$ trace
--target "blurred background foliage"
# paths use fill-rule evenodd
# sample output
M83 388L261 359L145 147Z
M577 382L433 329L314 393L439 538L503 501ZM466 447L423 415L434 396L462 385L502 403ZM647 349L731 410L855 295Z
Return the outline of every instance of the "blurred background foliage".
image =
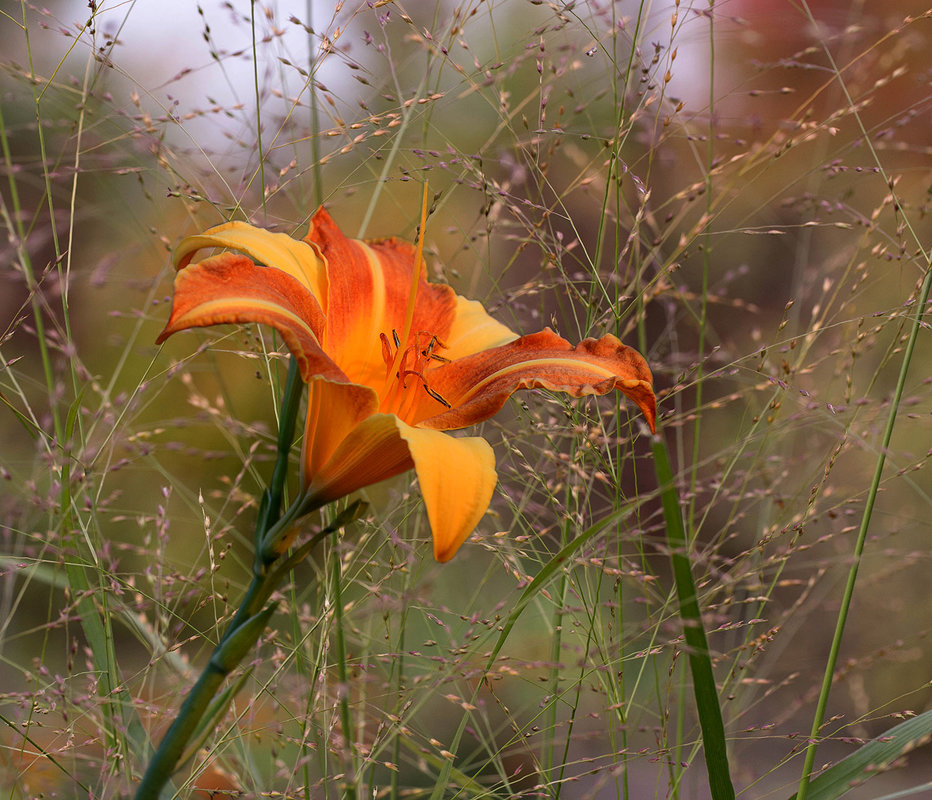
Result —
M152 344L169 312L172 248L183 236L233 217L300 236L320 199L349 235L413 237L423 180L440 196L426 237L430 270L519 331L550 325L569 339L612 332L641 349L653 367L666 433L675 450L724 703L736 781L748 797L784 797L793 790L858 521L917 286L928 264L932 194L930 12L925 2L546 3L542 1L276 4L170 2L21 4L0 11L3 265L0 311L1 450L0 781L11 797L88 796L119 796L143 767L127 719L159 731L248 580L255 499L270 471L284 358L268 330L222 328ZM358 747L377 786L428 787L440 744L448 741L480 672L500 618L566 538L614 513L618 518L567 566L561 593L543 596L511 636L496 682L481 692L483 729L458 767L516 795L547 779L567 797L617 796L621 773L632 796L705 797L667 564L644 428L611 398L574 405L532 392L484 428L496 447L501 484L491 513L454 563L442 568L428 560L426 525L408 476L372 492L373 516L297 574L247 690L193 772L202 787L325 793L320 775L342 771L345 751L333 698L351 692ZM818 763L834 760L929 701L930 349L926 328L912 369L862 570ZM329 558L343 560L353 685L335 685ZM855 795L866 798L932 778L918 756ZM87 631L85 599L99 614L110 651L105 671ZM541 744L566 741L564 773L547 773ZM397 739L403 763L387 765Z

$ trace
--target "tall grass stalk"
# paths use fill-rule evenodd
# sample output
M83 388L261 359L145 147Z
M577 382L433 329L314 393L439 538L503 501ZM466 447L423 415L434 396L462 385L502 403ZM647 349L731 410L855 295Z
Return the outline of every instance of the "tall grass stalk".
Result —
M691 568L690 543L686 530L683 512L676 488L664 439L662 433L653 440L653 454L674 574L680 614L695 698L709 778L709 787L713 800L733 800L735 793L732 783L718 690L715 682L710 652Z
M867 492L849 567L809 735L797 800L805 800L809 793L819 736L823 725L843 639L854 594L872 517L896 423L901 412L901 404L920 331L929 325L923 321L932 287L932 247L926 251L924 276L917 296L909 326L907 338L879 445L870 485ZM825 53L848 105L865 140L882 178L898 204L894 182L886 175L882 160L875 149L840 70L833 57L831 48L824 46ZM921 254L922 243L907 219L905 223ZM804 2L805 11L811 23L815 22L811 8Z

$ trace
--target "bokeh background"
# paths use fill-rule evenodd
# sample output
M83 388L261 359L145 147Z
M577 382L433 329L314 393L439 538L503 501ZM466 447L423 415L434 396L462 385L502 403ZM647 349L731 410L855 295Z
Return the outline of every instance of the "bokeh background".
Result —
M122 796L144 765L128 719L158 733L205 658L249 577L251 522L274 456L275 408L286 357L269 331L224 329L187 334L155 347L171 294L170 250L183 236L234 217L299 236L320 201L351 236L414 236L423 180L440 196L426 238L431 271L522 332L550 325L569 339L615 332L650 361L686 509L738 787L745 797L787 797L794 789L852 549L930 245L932 189L932 14L926 2L595 2L225 3L140 0L9 5L0 12L2 271L0 275L0 716L0 784L11 797ZM464 713L475 713L474 747L456 764L497 796L638 797L707 797L645 426L613 398L573 405L538 392L523 395L483 431L496 447L501 483L490 514L456 560L443 568L430 562L427 526L410 477L373 490L371 516L297 572L244 691L196 761L191 781L253 796L337 796L328 781L346 756L335 698L349 692L372 791L430 791L440 752ZM930 338L925 326L913 359L867 546L816 764L833 762L929 703ZM477 711L465 707L504 615L565 540L595 524L603 526L516 625ZM333 674L332 563L341 562L353 681L340 687ZM931 780L926 747L849 796L872 799ZM97 625L109 652L96 648L87 625Z

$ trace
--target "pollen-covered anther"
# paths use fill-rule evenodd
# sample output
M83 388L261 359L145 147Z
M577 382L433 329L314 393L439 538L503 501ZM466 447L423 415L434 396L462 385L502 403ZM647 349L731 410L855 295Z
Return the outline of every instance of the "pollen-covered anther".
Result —
M421 372L413 370L406 370L399 375L402 382L402 388L408 389L405 378L410 375L414 376L420 379L427 394L447 408L451 408L453 406L438 393L430 387L427 380Z

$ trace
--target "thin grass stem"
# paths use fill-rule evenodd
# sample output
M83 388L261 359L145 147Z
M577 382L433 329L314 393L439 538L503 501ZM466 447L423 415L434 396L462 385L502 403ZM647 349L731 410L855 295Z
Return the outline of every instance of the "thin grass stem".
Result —
M352 720L350 711L348 694L349 690L342 593L342 567L339 550L334 548L330 555L332 564L331 581L333 595L334 613L336 662L338 675L340 716L344 746L344 789L346 800L353 800L357 795L359 777L357 769Z
M806 800L815 760L819 734L823 723L840 650L873 511L902 398L918 335L924 324L922 318L928 303L932 284L932 263L926 271L920 290L918 300L913 306L914 312L895 387L881 439L871 483L868 491L848 572L814 715L807 746L800 785L796 796L797 800Z

